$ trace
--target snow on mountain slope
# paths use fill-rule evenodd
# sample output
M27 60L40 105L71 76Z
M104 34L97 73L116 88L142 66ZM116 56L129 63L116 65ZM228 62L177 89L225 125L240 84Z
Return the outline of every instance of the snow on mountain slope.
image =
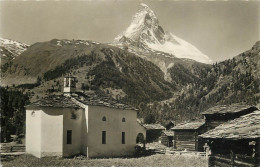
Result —
M136 14L134 15L131 23L129 27L122 33L115 38L115 43L118 45L127 45L131 47L131 45L137 47L144 49L159 51L167 53L178 58L183 58L190 59L207 64L212 63L211 59L196 48L196 47L180 38L172 34L173 33L165 32L159 24L159 22L153 11L145 4L141 3L140 8Z
M7 39L1 38L0 39L0 46L1 60L6 59L12 60L13 59L25 51L28 47L28 45L15 41Z
M146 43L149 47L155 50L161 51L163 52L170 53L174 55L179 58L183 58L192 59L199 62L206 63L212 63L212 61L206 55L201 52L195 47L194 46L178 37L171 34L172 36L179 44L175 44L166 40L164 44L162 44Z

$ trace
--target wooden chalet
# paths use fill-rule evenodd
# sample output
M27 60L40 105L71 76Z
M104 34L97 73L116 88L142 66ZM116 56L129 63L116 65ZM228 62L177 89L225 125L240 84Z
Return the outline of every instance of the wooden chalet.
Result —
M197 120L199 121L194 121L177 125L171 129L174 133L173 144L174 149L178 150L182 150L197 151L199 148L200 147L198 143L198 135L204 133L205 131L204 124L205 124L204 120Z
M169 130L165 130L167 131L163 131L161 137L160 136L161 140L161 143L164 145L168 147L173 147L173 144L174 132Z
M146 142L149 143L156 141L158 141L158 140L161 135L163 130L165 130L165 127L159 124L145 124L141 125L146 129Z
M244 105L240 104L233 104L231 105L220 105L213 107L202 113L203 116L204 114L205 121L205 125L208 131L230 120L232 120L244 115L251 113L256 110L257 110L257 108L253 106Z
M199 136L201 138L206 142L210 149L212 155L209 160L209 166L219 166L224 167L228 166L247 167L255 167L260 165L260 110L256 110L256 111L225 123Z

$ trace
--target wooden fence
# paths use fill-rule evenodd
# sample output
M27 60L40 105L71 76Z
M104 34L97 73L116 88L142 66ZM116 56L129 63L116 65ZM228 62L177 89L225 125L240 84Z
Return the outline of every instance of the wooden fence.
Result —
M0 152L3 153L18 152L25 152L25 145L21 144L11 145L2 145L1 143Z

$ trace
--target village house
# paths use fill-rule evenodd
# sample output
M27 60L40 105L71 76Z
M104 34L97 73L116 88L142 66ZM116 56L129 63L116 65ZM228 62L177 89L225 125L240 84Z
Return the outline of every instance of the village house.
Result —
M209 166L231 166L248 167L259 166L260 162L260 110L256 110L256 111L225 123L220 125L214 129L211 130L199 136L201 138L207 143L206 146L208 146L211 151L212 156L209 160Z
M165 130L164 132L163 130L160 138L161 143L166 146L169 147L173 147L173 144L174 132L170 130Z
M156 141L158 141L160 136L161 136L163 130L165 130L165 127L161 126L163 125L157 124L142 124L142 125L146 130L146 142L149 143Z
M100 98L96 96L89 96L82 93L76 92L76 86L75 77L68 76L64 78L64 94L60 95L52 95L39 100L26 106L26 152L37 157L52 156L60 156L67 157L82 153L88 157L107 157L133 155L135 150L135 147L138 136L141 136L145 140L146 136L145 131L141 125L137 121L137 111L133 108L124 104L120 104L112 99L108 98Z
M204 120L202 121L193 121L188 123L184 123L176 126L171 129L174 131L173 145L176 150L184 150L184 149L192 151L204 151L203 145L204 147L205 142L199 138L198 139L198 135L202 134L205 132L215 128L220 125L228 121L253 112L253 111L257 110L257 108L253 106L244 105L240 104L233 104L231 105L220 105L213 107L202 113L203 116L204 114Z
M164 132L163 130L159 139L159 143L160 142L164 145L168 147L173 147L173 142L174 132L170 129L173 128L175 126L175 122L171 120L165 125L165 129Z
M198 139L198 135L204 133L205 131L205 124L204 120L196 120L198 121L193 121L177 125L171 129L174 133L173 140L173 147L175 150L179 150L184 151L182 150L193 151L198 151L199 147L203 147L199 145Z
M253 106L251 106L240 104L233 104L229 105L219 105L211 108L202 113L203 116L204 114L205 121L205 125L208 131L212 129L213 129L221 124L239 117L250 113L256 110L257 110L257 108Z

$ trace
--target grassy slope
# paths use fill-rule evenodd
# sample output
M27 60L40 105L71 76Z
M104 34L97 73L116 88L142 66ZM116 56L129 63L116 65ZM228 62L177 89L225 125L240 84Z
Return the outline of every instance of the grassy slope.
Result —
M30 155L25 155L19 156L14 159L9 159L9 161L3 161L2 164L4 167L13 166L97 166L101 167L108 166L118 166L141 167L147 166L151 167L153 166L156 167L170 167L168 166L177 167L207 167L207 161L203 157L191 156L165 155L161 155L158 154L150 156L137 158L121 158L99 159L87 159L81 156L69 159L64 158L52 157L47 157L39 159L34 157Z

